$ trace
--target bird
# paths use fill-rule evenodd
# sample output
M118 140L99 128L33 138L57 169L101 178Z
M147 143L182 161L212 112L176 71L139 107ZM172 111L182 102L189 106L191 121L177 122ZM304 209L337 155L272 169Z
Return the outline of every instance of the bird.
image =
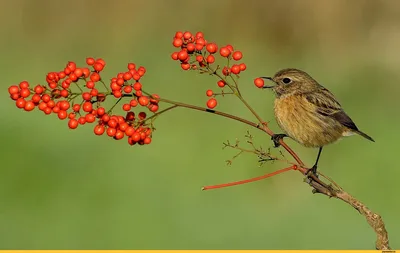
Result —
M295 68L287 68L279 71L272 77L260 77L272 81L274 85L265 85L261 88L267 89L271 89L275 92L274 109L274 115L277 122L284 133L280 134L274 134L271 138L275 145L275 147L279 147L279 141L285 137L289 137L304 146L312 148L318 148L318 154L315 162L313 166L306 171L307 176L311 172L316 175L319 160L324 146L335 142L345 136L349 136L357 134L374 143L374 139L360 130L344 110L333 94L327 89L320 84L306 72Z

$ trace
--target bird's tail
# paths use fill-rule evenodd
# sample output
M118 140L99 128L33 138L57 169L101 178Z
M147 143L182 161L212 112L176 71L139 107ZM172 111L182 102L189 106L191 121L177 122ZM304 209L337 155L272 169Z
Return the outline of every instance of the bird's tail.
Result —
M375 142L374 139L361 131L358 130L354 132L356 132L356 133L369 140L373 142Z

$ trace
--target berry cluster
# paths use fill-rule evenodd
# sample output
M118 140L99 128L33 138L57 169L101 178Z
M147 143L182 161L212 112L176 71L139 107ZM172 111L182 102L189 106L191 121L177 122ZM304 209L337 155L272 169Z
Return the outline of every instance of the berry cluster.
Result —
M139 81L147 71L143 66L137 69L134 63L128 63L128 71L120 73L110 81L111 92L101 78L101 74L106 64L103 59L86 58L87 67L77 67L76 62L69 62L64 69L58 72L51 72L46 75L46 85L37 85L32 88L27 81L20 82L19 85L11 85L8 89L11 99L15 100L16 106L27 111L31 111L37 107L47 115L52 114L56 114L60 120L68 119L68 128L75 129L80 125L91 123L95 123L94 132L97 136L105 133L116 140L127 137L129 145L140 144L147 144L151 143L152 131L152 122L147 122L153 118L148 117L144 111L140 111L137 115L131 110L139 105L147 108L150 112L154 113L158 111L159 107L158 102L158 95L147 95L142 89L142 85ZM110 94L116 98L121 99L127 96L131 101L122 105L122 110L126 112L125 116L112 113L112 110L119 101L119 100L107 111L102 104ZM98 91L99 82L104 87L105 91Z
M218 44L211 42L207 42L202 32L198 32L194 35L189 31L183 32L179 31L176 32L172 42L173 46L180 49L180 51L173 52L171 56L172 59L180 62L181 68L184 70L197 70L201 73L209 73L215 75L220 79L217 83L218 87L223 88L227 85L226 78L231 77L233 78L232 74L238 76L241 72L246 70L247 66L243 63L231 64L231 60L238 61L242 60L243 54L239 51L235 51L232 45L228 45L218 48ZM206 96L211 97L207 102L207 107L212 109L216 107L217 103L215 96L227 94L225 93L215 93L209 89L206 93ZM227 64L218 72L220 66L217 66L215 71L212 67L216 60L217 52L219 52L219 55L227 60ZM235 88L229 87L233 90Z

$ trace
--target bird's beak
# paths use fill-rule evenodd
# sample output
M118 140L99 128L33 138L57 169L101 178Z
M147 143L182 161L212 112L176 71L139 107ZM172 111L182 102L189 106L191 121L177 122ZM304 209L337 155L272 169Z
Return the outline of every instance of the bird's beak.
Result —
M270 77L261 77L259 78L266 79L272 81L274 80ZM272 88L276 85L271 85L273 86L264 86L262 87L263 89L268 88Z

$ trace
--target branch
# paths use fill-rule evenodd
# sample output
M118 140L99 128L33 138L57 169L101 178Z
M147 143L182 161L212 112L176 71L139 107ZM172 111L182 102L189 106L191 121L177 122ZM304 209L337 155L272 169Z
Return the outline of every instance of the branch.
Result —
M388 235L383 221L380 215L372 211L361 202L345 191L339 185L329 178L320 173L321 176L331 182L329 185L325 183L312 173L310 176L311 180L305 180L313 189L313 193L320 193L329 197L333 197L341 200L355 208L359 213L365 217L368 223L374 230L377 236L376 245L376 249L381 250L390 250ZM234 115L219 111L197 106L174 101L162 98L158 98L157 100L181 107L210 113L235 120L256 128L266 133L271 136L274 134L272 130L268 128L267 124L261 120L261 118L256 114L254 110L250 110L260 122L259 124L236 116ZM297 170L304 175L307 173L307 169L302 161L294 151L282 140L280 140L281 146L295 159L298 164L295 169L293 166L251 179L225 184L213 186L207 186L202 189L205 190L218 188L252 182L267 178L290 170ZM240 96L246 107L251 108L245 100Z

